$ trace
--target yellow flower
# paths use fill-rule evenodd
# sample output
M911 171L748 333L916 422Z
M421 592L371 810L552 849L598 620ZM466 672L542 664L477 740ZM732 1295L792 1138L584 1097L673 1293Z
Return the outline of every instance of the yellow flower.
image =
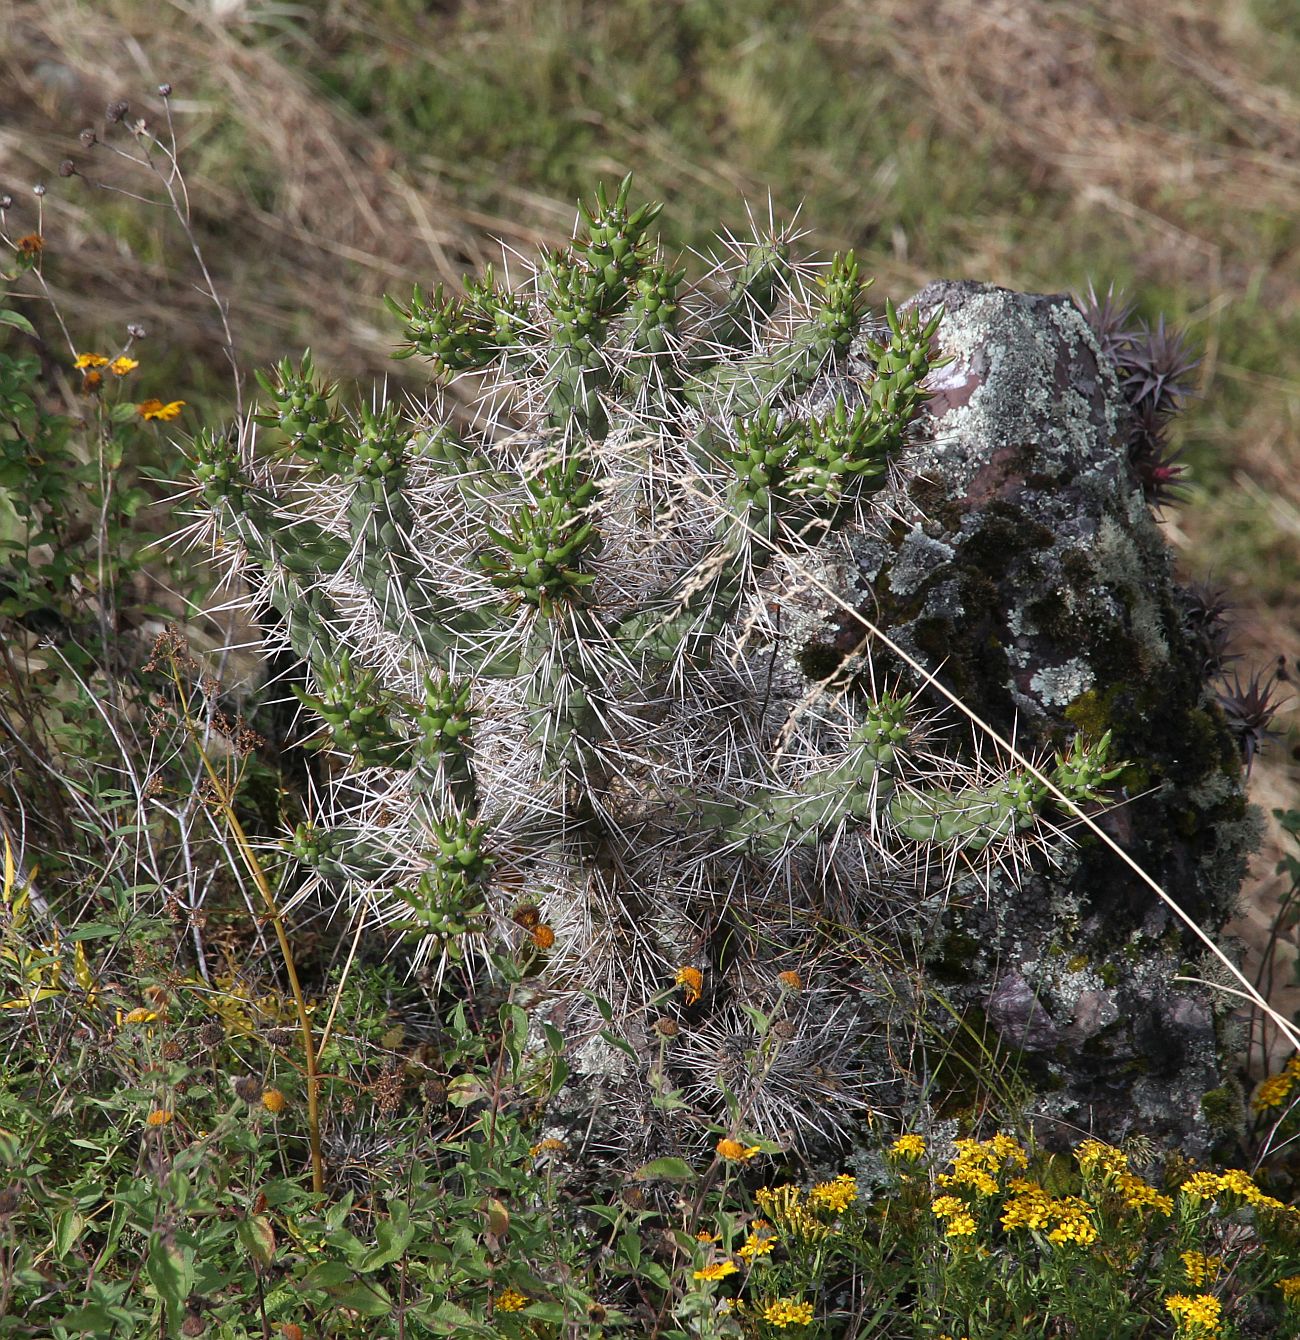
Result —
M1196 1251L1185 1251L1180 1256L1190 1284L1198 1289L1216 1276L1224 1264L1223 1258L1219 1256L1209 1256Z
M960 1213L949 1218L945 1228L945 1237L950 1238L957 1238L974 1235L976 1231L976 1224L974 1218L968 1213Z
M724 1138L719 1140L716 1146L717 1155L726 1161L747 1162L761 1151L760 1146L746 1146L732 1138Z
M1126 1209L1137 1211L1151 1209L1167 1215L1173 1215L1173 1199L1131 1173L1120 1173L1117 1178L1117 1186Z
M548 1137L530 1147L529 1154L535 1158L546 1153L563 1153L567 1147L564 1141L553 1137Z
M791 970L779 972L777 979L782 988L791 992L800 992L803 988L803 981L799 973Z
M1090 1206L1080 1198L1071 1196L1053 1201L1051 1209L1056 1226L1048 1233L1048 1240L1057 1245L1073 1244L1081 1246L1089 1245L1097 1239L1098 1231L1090 1216Z
M781 1298L766 1304L762 1314L765 1321L777 1329L784 1329L789 1326L810 1324L814 1314L812 1305L805 1302Z
M173 1112L166 1109L154 1109L148 1113L146 1120L146 1124L151 1127L160 1127L173 1121Z
M494 1304L496 1310L504 1312L516 1312L522 1310L528 1303L526 1296L513 1289L507 1289L495 1297Z
M707 1230L701 1230L696 1233L696 1240L701 1243L708 1244L719 1241L719 1235L712 1233Z
M1192 1201L1215 1198L1221 1188L1221 1182L1218 1175L1208 1172L1199 1172L1192 1175L1185 1180L1178 1189L1180 1196Z
M121 1022L125 1024L134 1024L154 1021L157 1017L156 1012L141 1007L137 1007L126 1014Z
M693 1272L693 1279L711 1282L719 1281L738 1271L738 1266L732 1261L728 1260L710 1265Z
M1017 1179L1018 1186L1024 1189L1007 1200L1001 1220L1002 1229L1009 1231L1025 1228L1032 1230L1041 1230L1046 1228L1051 1218L1052 1198L1036 1183L1027 1183Z
M913 1133L907 1133L895 1140L891 1145L889 1151L893 1155L914 1162L920 1159L926 1153L926 1143L923 1137Z
M676 972L674 980L675 985L683 988L687 1005L693 1005L701 998L703 977L701 972L696 968L688 966L682 966Z
M115 375L119 377L125 376L139 366L139 362L124 355L120 355L108 364L110 371Z
M137 404L137 410L141 417L147 421L155 420L170 421L179 417L182 408L187 402L180 400L164 403L158 399L154 398Z
M539 924L531 933L532 940L538 949L547 950L553 947L557 936L551 926L544 924Z
M1165 1299L1166 1310L1175 1318L1178 1337L1208 1338L1218 1336L1221 1329L1221 1304L1217 1298L1208 1294L1198 1294L1195 1298L1180 1294L1174 1294Z
M1277 1280L1277 1285L1282 1291L1285 1304L1300 1307L1300 1275L1296 1275Z
M99 368L108 365L110 361L106 356L95 353L83 353L76 358L74 368L83 371L90 368Z
M1098 1173L1103 1178L1116 1177L1128 1171L1128 1158L1123 1152L1099 1141L1089 1139L1083 1142L1075 1148L1074 1154L1086 1179Z
M858 1189L855 1178L849 1174L842 1174L833 1181L816 1184L809 1194L810 1203L819 1208L828 1209L837 1213L841 1212L857 1199Z
M932 1212L936 1217L947 1218L967 1211L967 1204L958 1197L948 1195L936 1197L931 1206Z
M276 1088L267 1089L262 1093L261 1100L263 1107L274 1116L284 1111L287 1104L287 1100L284 1094Z
M774 1245L773 1238L752 1233L747 1236L745 1243L739 1249L737 1254L743 1259L751 1263L755 1259L770 1254Z

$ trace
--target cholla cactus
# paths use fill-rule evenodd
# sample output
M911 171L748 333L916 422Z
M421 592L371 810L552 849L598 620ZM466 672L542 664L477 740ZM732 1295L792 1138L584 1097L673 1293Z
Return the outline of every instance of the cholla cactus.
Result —
M392 404L344 415L305 359L264 381L274 452L207 435L196 442L196 478L226 552L242 554L314 682L304 701L325 727L318 741L343 757L316 819L292 844L331 898L365 902L440 965L488 943L517 947L576 1045L602 1028L586 992L605 998L642 1071L623 1059L618 1093L632 1105L667 1087L707 1112L727 1090L746 1129L801 1139L842 1134L876 1079L861 1044L862 948L906 907L939 899L955 863L1005 860L1046 824L1047 789L1027 773L962 760L915 711L912 696L876 686L862 648L823 681L800 658L843 583L847 536L872 523L871 499L903 452L924 396L937 323L896 314L869 328L852 254L819 269L794 264L781 234L737 248L704 284L689 290L647 236L656 208L630 209L628 181L583 212L574 241L512 289L487 276L459 298L419 293L396 311L406 326L402 356L424 355L470 407L463 429L443 400L409 413ZM1056 761L1055 780L1073 800L1088 800L1108 777L1105 740Z

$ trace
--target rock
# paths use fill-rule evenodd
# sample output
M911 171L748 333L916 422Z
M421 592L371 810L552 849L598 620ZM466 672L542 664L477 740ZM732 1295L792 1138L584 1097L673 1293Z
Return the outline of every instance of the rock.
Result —
M852 543L866 599L857 608L1021 750L1034 757L1064 748L1077 732L1113 734L1113 757L1129 762L1116 784L1117 805L1098 815L1100 824L1212 935L1230 918L1259 825L1245 798L1239 751L1206 683L1204 656L1190 629L1168 549L1129 463L1123 432L1126 410L1119 382L1077 306L1065 295L1029 295L967 281L926 286L907 306L946 312L937 339L953 362L932 375L931 430L912 452L882 508L891 520ZM1174 978L1215 976L1202 944L1095 836L1076 824L1073 850L1047 842L1058 867L1041 860L1029 876L956 879L954 903L927 936L925 955L936 986L966 1023L1018 1064L1034 1089L1044 1132L1062 1139L1084 1130L1113 1141L1138 1132L1203 1155L1226 1125L1221 1100L1211 1122L1201 1098L1223 1091L1230 996ZM914 670L875 647L875 675L892 672L952 713ZM822 653L845 653L863 634L846 614L823 635Z

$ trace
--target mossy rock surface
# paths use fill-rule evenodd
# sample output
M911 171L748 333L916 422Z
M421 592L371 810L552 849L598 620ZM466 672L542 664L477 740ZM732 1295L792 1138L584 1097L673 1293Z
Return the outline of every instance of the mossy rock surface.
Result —
M1212 935L1231 917L1258 827L1246 802L1239 752L1204 675L1204 659L1187 622L1167 543L1130 466L1122 431L1125 408L1119 383L1075 303L1065 295L1029 295L969 282L938 282L923 290L906 306L946 312L936 340L952 361L931 376L930 432L912 451L884 509L892 520L853 542L863 592L859 610L999 731L1032 756L1061 748L1077 734L1113 733L1114 757L1128 761L1118 804L1099 816L1104 828ZM1040 1093L1045 1134L1088 1129L1113 1140L1140 1131L1203 1152L1226 1124L1220 1100L1210 1121L1203 1096L1223 1093L1223 1021L1230 998L1174 978L1216 975L1201 942L1098 840L1077 828L1077 846L1057 869L967 888L929 943L937 979L958 1013L985 1015ZM804 653L821 668L862 636L848 614ZM883 662L910 687L924 687L915 671L886 654ZM953 944L972 946L963 964L954 964Z

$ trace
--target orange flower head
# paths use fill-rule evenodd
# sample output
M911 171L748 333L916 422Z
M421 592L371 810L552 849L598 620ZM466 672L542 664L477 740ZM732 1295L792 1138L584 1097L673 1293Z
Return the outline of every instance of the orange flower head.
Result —
M262 1094L261 1099L263 1107L273 1115L277 1115L284 1111L287 1105L287 1100L282 1091L273 1088L265 1090Z
M518 907L512 914L512 919L524 929L530 932L536 929L541 921L541 915L539 910L534 904L526 903Z
M33 259L41 254L45 245L43 237L39 234L31 233L18 238L15 244L20 255Z
M539 924L532 932L532 940L539 949L548 950L554 945L556 938L553 928L545 924Z
M792 970L788 970L778 973L778 981L782 988L790 992L798 992L802 990L804 984L800 974Z
M115 375L119 377L125 376L139 366L139 361L121 354L108 364L110 371Z
M137 405L137 410L141 417L147 421L172 421L179 417L182 408L187 402L180 400L165 403L158 399L152 398Z
M716 1146L716 1153L725 1161L747 1162L761 1151L759 1146L745 1146L740 1142L730 1138L724 1138L719 1140Z
M674 979L675 985L683 988L687 1005L693 1005L701 998L703 979L702 973L695 967L685 966L678 969Z
M146 1123L149 1127L160 1127L169 1123L173 1120L173 1115L172 1111L164 1109L154 1109L147 1114Z

